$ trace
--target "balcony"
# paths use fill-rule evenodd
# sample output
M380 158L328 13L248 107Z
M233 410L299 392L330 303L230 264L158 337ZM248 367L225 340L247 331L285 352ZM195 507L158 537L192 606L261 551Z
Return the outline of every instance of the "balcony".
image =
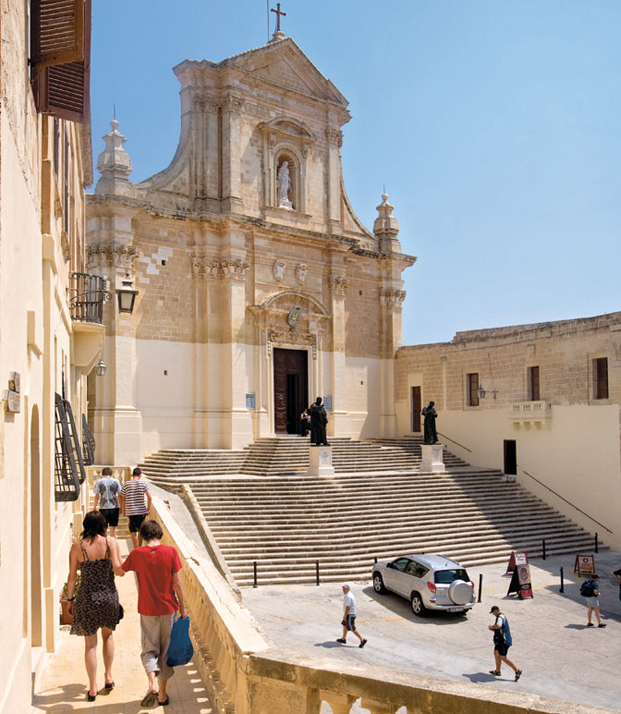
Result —
M510 407L510 419L515 429L532 429L551 428L552 410L552 403L540 400L539 401L514 402Z
M86 374L90 372L101 354L105 329L103 325L103 305L110 297L108 281L104 277L83 273L71 273L70 286L67 291L68 301L72 319L72 364Z
M103 325L103 303L110 298L108 279L99 276L83 273L72 273L68 290L68 300L73 321Z

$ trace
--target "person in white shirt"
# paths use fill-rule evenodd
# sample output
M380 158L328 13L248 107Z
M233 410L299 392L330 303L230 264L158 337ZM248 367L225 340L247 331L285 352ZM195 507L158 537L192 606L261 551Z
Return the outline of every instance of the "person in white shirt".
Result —
M335 640L342 644L346 644L347 633L352 632L360 641L359 648L363 648L368 641L356 630L355 621L357 614L356 601L349 584L343 584L342 589L344 597L343 601L344 613L342 622L343 630L342 637Z

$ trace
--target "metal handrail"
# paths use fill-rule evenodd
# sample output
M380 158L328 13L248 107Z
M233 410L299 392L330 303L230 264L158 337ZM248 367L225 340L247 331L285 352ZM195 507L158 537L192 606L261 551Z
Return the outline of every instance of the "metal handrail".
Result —
M467 451L470 453L473 453L473 451L467 447L452 439L446 435L438 431L438 435L448 440Z
M70 286L67 290L72 319L79 322L85 322L97 324L103 324L103 303L110 298L109 283L106 278L99 276L85 273L73 272L70 277Z
M575 505L541 481L523 469L519 468L520 471L531 478L544 487L556 496L598 525L603 528L610 533L614 532L608 528Z

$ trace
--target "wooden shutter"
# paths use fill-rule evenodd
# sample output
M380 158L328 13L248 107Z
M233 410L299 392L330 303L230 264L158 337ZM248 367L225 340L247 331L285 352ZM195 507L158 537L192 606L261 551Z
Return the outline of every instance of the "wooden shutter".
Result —
M479 397L478 393L479 381L479 377L478 373L471 373L467 375L468 389L468 406L479 406Z
M85 55L85 39L84 35L85 21L85 0L32 0L31 12L32 22L32 35L31 39L32 49L31 63L40 67L84 61Z
M37 10L33 15L33 88L38 111L52 114L66 120L87 124L90 119L90 52L91 0L36 0Z

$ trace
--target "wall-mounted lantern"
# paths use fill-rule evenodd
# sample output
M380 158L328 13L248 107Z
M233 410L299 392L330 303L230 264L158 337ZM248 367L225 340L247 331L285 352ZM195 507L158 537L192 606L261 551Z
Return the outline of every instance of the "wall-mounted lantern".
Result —
M480 399L481 399L485 398L488 393L484 390L482 386L480 385L477 390L477 394ZM497 395L498 391L499 390L490 390L489 393L493 395L493 397L495 400Z
M128 272L122 282L122 286L116 290L117 296L119 313L133 313L135 301L138 291L133 288L132 281Z
M96 375L100 377L104 377L106 373L107 369L107 367L105 363L104 363L102 359L100 359L95 368L96 374Z

